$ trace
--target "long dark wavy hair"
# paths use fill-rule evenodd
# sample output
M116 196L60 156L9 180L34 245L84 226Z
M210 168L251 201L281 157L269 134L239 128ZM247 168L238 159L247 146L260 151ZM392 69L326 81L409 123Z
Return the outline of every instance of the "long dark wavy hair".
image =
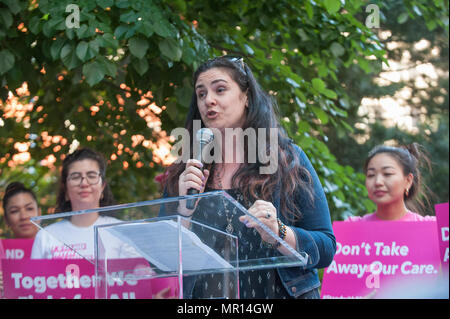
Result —
M100 207L108 206L116 204L116 202L108 184L106 178L106 173L107 165L105 159L100 153L88 148L81 148L70 154L65 158L62 165L61 176L59 182L59 187L57 199L57 206L54 212L67 212L72 211L71 201L66 199L67 187L67 179L70 166L75 162L87 159L97 162L100 172L102 183L105 184L100 201Z
M272 202L276 199L272 197L277 186L281 184L280 208L285 217L291 220L297 220L301 218L301 213L294 201L294 193L300 191L307 196L313 202L311 179L309 172L301 165L291 140L287 136L280 124L277 117L278 108L274 99L264 92L256 80L247 64L240 58L225 56L211 59L202 64L194 73L193 82L194 88L200 74L214 68L224 69L239 86L241 91L247 93L248 103L246 110L246 117L242 129L252 128L256 131L260 128L266 128L266 144L265 154L270 154L270 128L278 128L278 168L274 174L260 174L260 167L264 166L257 159L256 163L249 163L247 153L244 157L245 162L232 177L232 188L240 188L246 200L251 201L260 199ZM178 178L185 168L185 163L180 162L172 165L167 169L167 177L164 184L166 190L170 196L178 196ZM192 153L195 136L193 130L193 120L200 120L202 128L204 125L197 104L197 97L194 91L191 101L185 127L190 133L190 158L193 158ZM207 182L206 188L213 184L214 169L215 165L210 166L210 177ZM244 142L244 150L248 152L248 138ZM257 154L260 154L259 145L257 145Z
M430 206L430 200L429 196L433 196L433 195L427 186L422 183L422 178L420 168L423 167L431 171L431 163L422 146L417 143L411 143L413 144L398 147L379 145L373 148L369 153L364 165L364 173L366 174L370 160L375 156L379 154L386 153L396 160L402 168L405 177L411 173L413 176L413 181L408 193L404 192L404 200L406 207L410 210L421 214L425 214L425 208Z

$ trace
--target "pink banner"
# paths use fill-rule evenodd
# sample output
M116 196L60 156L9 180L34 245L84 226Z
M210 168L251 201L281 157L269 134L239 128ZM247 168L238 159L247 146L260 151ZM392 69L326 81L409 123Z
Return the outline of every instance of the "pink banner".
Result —
M2 259L3 271L4 293L5 298L14 299L20 298L35 299L54 299L58 298L71 299L91 299L95 298L95 287L96 283L94 265L83 259L73 260L12 260ZM161 278L146 280L138 280L132 274L118 271L115 275L122 280L108 280L108 293L107 298L112 299L150 299L163 288L171 287L171 292L168 296L173 296L178 293L177 284L177 278ZM139 260L133 264L138 267L143 263ZM128 264L133 263L133 261L127 260Z
M0 244L3 246L3 256L0 256L1 258L10 259L29 259L31 255L31 251L34 240L32 239L2 239Z
M438 239L440 250L440 254L443 273L444 272L448 277L449 267L449 202L435 205L436 216L438 232Z
M321 294L322 298L423 298L432 297L440 292L438 276L440 263L437 236L437 227L435 221L408 222L333 222L333 228L337 241L337 249L335 257L331 264L324 271Z

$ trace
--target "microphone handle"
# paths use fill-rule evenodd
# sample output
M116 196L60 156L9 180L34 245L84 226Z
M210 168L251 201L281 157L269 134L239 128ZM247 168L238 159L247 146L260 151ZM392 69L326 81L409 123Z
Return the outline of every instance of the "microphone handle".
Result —
M188 199L186 203L186 208L189 209L194 209L197 199ZM187 195L191 195L198 194L199 192L198 190L194 188L189 188L187 192ZM203 171L203 167L201 170Z

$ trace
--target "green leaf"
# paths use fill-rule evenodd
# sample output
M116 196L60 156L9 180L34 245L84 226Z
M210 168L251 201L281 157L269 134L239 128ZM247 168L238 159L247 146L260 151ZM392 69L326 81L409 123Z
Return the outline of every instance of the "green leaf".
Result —
M128 39L133 37L135 33L137 28L136 25L134 25L128 29L126 35L125 33L125 38Z
M311 128L308 122L306 121L300 121L298 124L298 129L299 133L305 133L310 132Z
M102 41L102 45L103 47L117 49L119 45L119 44L118 40L114 38L114 36L110 33L106 33L101 36Z
M95 38L95 39L89 42L89 46L88 55L87 59L89 59L98 54L99 53L99 49L101 40L99 38Z
M325 96L331 99L335 99L337 98L337 94L333 91L328 89L324 89L322 92Z
M76 54L79 59L84 62L85 60L86 62L86 57L88 50L89 46L87 42L83 41L81 41L77 46L76 50Z
M83 24L79 27L81 28L76 29L76 33L79 39L81 39L86 38L90 36L89 33L88 26L85 24Z
M11 26L13 22L13 18L9 10L2 8L0 8L0 25L6 26L5 27L6 29L10 27Z
M329 70L327 66L323 64L322 64L318 66L318 73L319 77L324 78L328 75Z
M151 22L147 21L140 21L138 28L138 32L148 38L154 33L153 26Z
M309 19L312 19L314 15L313 7L312 6L310 2L308 1L306 1L305 4L305 9L307 13Z
M408 17L408 13L404 12L400 14L397 18L397 23L402 24L403 24L407 21L409 16Z
M69 44L64 45L61 50L60 54L60 58L62 59L69 55L72 51L73 47L71 43L67 43Z
M429 31L432 31L437 27L437 23L435 21L431 20L430 20L426 22L426 25Z
M332 53L335 57L339 57L343 55L345 53L345 49L341 44L337 42L333 42L330 47L330 49Z
M339 0L324 0L324 4L326 9L329 14L334 14L338 12L341 6L341 1Z
M177 98L178 103L183 106L187 109L189 108L190 103L192 95L192 89L183 85L184 86L179 87L175 89L175 95Z
M51 38L53 36L56 31L53 27L53 21L48 20L48 21L43 24L42 31L45 36L49 38Z
M358 60L358 64L361 69L363 69L366 74L369 74L372 70L368 61L363 58L358 57L357 60Z
M183 47L182 58L182 59L186 64L191 65L195 62L196 56L195 52L192 48L185 44Z
M13 0L3 0L3 2L7 4L9 8L14 15L21 11L20 2L21 1Z
M81 64L81 62L78 58L72 44L68 43L69 44L64 45L61 51L60 57L64 64L69 70L73 69L79 65Z
M15 57L14 56L9 50L5 49L0 51L0 75L1 75L5 73L11 69L14 65L15 61Z
M61 50L64 45L66 41L64 38L57 38L57 39L53 41L51 46L50 48L50 52L51 56L54 61L60 58L60 56Z
M28 26L31 32L36 35L37 34L41 31L42 27L41 23L41 19L37 16L33 16L30 20Z
M319 78L315 78L311 80L313 81L312 82L313 88L317 90L318 92L322 92L326 87L325 83L320 79Z
M173 39L165 39L159 42L159 48L162 54L170 60L173 61L180 61L180 60L182 56L182 50L177 41Z
M74 28L67 28L65 32L68 39L73 40L75 37L75 31L73 31L77 29Z
M127 32L129 28L129 27L125 25L121 25L117 27L114 32L114 36L119 40L122 39Z
M104 68L98 63L98 62L94 61L84 65L82 70L83 74L86 78L87 83L92 87L93 86L98 83L104 78L105 74Z
M143 59L134 59L132 63L133 66L137 73L142 76L143 75L148 71L149 66L148 62L146 58L141 58Z
M103 69L105 72L105 74L110 76L114 78L116 76L117 72L117 65L113 62L104 57L100 56L101 57L97 57L97 60L103 68Z
M324 125L328 123L329 119L328 116L325 111L318 107L313 106L311 107L314 113L317 117Z
M349 132L352 133L354 133L354 131L353 127L352 127L347 123L343 121L341 121L342 126Z
M173 5L178 12L184 13L186 11L187 7L186 2L183 0L175 0L171 2L173 2Z
M153 22L153 28L155 33L162 37L167 38L171 37L173 38L177 36L177 29L172 25L165 19L161 18L159 18Z
M125 13L120 15L120 21L128 24L133 22L137 22L137 20L138 14L132 10L129 11Z
M131 54L138 58L138 59L142 59L145 55L149 47L149 44L147 40L138 37L134 37L129 40L129 46Z
M130 5L128 0L117 0L116 2L116 6L119 8L128 8Z
M55 30L60 30L58 31L64 30L67 28L65 19L61 17L62 18L55 18L48 21L50 22L48 22L52 29L53 28Z

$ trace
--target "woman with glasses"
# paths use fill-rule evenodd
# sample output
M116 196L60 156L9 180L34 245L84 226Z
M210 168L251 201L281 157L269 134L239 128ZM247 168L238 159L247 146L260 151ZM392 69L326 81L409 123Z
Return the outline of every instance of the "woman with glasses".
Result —
M319 298L319 280L317 269L327 267L332 260L335 252L335 238L333 234L328 206L320 181L306 154L287 137L276 116L276 102L262 90L243 58L226 56L209 60L200 66L193 76L194 91L185 127L190 134L190 160L174 164L169 168L165 184L165 196L185 196L191 188L199 192L218 190L225 190L262 223L294 249L308 254L309 260L306 266L278 268L241 272L239 276L239 285L240 298ZM200 200L194 210L181 205L177 211L182 215L223 230L239 238L239 255L251 258L267 258L286 255L290 253L247 216L239 216L233 211L227 211L225 203L223 212L203 213ZM201 121L201 126L220 132L225 146L226 128L256 133L265 132L265 143L256 145L257 153L271 154L271 147L276 149L276 169L270 173L260 173L265 165L259 157L254 162L248 159L250 148L256 146L244 138L244 148L237 147L236 143L221 148L222 159L205 166L194 158L192 151L195 141L194 121ZM198 277L191 291L185 291L185 295L197 298L213 298L222 295L225 290L234 288L224 286L217 275ZM201 238L211 245L218 244L209 238ZM277 132L274 142L270 136L273 131Z
M63 162L59 187L56 212L60 213L65 212L93 209L105 206L113 205L115 201L106 179L106 163L102 155L88 148L82 148L67 156ZM94 231L93 226L118 222L116 218L101 216L96 212L85 214L75 215L67 219L48 226L37 234L33 247L31 257L36 259L77 258L82 258L62 243L75 247L79 254L90 259L94 259Z
M115 204L115 200L106 179L106 162L101 154L90 149L84 147L67 156L63 163L58 195L56 212L60 213L73 211L90 210ZM57 259L86 258L94 261L94 225L114 224L122 221L118 219L100 214L95 212L74 215L67 219L48 226L38 232L32 250L31 258L38 259ZM111 235L103 234L103 244L107 246L108 252L108 258L136 258L141 256L134 249ZM170 281L167 288L160 291L153 291L153 298L162 298L170 294L170 289L176 290ZM147 265L136 261L135 267L136 271L152 270ZM73 250L66 246L75 248Z

